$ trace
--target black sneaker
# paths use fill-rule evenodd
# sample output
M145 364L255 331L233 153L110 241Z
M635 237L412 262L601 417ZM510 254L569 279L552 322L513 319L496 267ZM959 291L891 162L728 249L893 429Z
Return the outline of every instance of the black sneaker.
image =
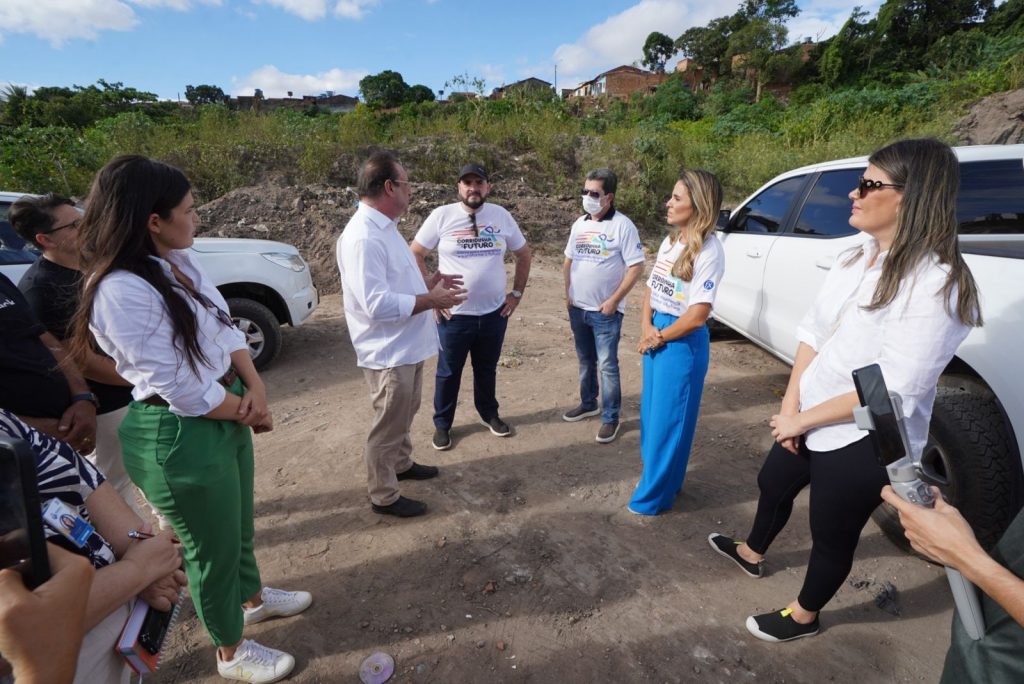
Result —
M600 443L609 443L615 440L618 434L619 429L619 425L618 421L613 423L602 423L595 440Z
M400 473L397 473L396 476L399 481L406 480L426 480L437 476L439 473L438 467L419 464L414 462L410 468Z
M713 533L708 536L708 541L711 548L721 555L730 559L736 563L745 573L754 578L759 578L764 576L764 560L755 563L751 563L740 556L737 551L737 547L742 543L717 533Z
M442 451L450 449L452 445L450 434L450 430L448 429L438 427L435 430L432 442L432 447L436 450Z
M598 406L593 409L587 409L581 404L576 407L566 412L562 416L563 420L567 422L576 422L586 418L600 414L601 410Z
M372 510L379 514L393 515L399 517L414 517L422 515L426 513L426 504L422 502L400 496L396 501L389 505L383 505L371 504Z
M792 610L788 608L777 611L748 617L745 625L751 634L762 640L770 642L783 642L816 635L819 631L819 620L817 616L811 623L805 625L797 622L791 617Z
M488 428L493 435L500 437L508 437L511 433L510 427L502 420L497 416L485 420L481 419L481 424Z

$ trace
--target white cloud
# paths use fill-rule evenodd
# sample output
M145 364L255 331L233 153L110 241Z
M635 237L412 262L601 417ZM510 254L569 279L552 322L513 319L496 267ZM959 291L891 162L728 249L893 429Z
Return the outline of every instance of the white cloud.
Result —
M220 6L223 0L130 0L132 4L148 8L153 8L168 7L180 11L187 11L197 2L200 4Z
M357 20L363 18L369 10L379 5L380 0L251 0L255 3L274 6L308 21L316 21L324 18L330 8L334 16L342 18ZM173 1L189 1L187 0L169 0Z
M47 41L55 48L72 39L82 39L95 40L101 31L110 30L127 31L138 25L138 19L131 7L120 0L3 0L0 4L0 38L5 33L21 33L32 34Z
M809 37L816 42L826 39L836 34L845 22L849 19L852 9L848 0L814 0L801 7L801 14L787 22L789 43L794 43ZM859 5L867 12L869 17L874 17L882 0L867 0Z
M642 0L629 8L590 28L574 43L560 45L555 51L553 59L558 64L560 87L573 85L585 81L610 68L642 59L642 47L648 35L653 31L659 31L674 38L691 26L702 26L715 17L731 14L739 4L738 0L728 0L712 3L695 0Z
M329 90L339 94L358 95L358 82L369 73L365 70L349 70L336 68L315 74L287 74L272 65L266 65L241 78L232 77L232 94L237 95L252 95L256 88L261 89L266 97L285 97L290 90L295 98L305 95L316 95Z
M375 7L379 4L379 0L338 0L337 4L334 11L335 16L357 20L363 18L369 9Z

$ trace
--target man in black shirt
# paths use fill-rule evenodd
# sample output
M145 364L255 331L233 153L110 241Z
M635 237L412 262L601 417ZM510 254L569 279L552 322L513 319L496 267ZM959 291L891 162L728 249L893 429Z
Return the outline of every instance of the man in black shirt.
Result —
M8 219L22 238L42 249L42 255L22 277L19 286L33 312L45 328L58 340L67 340L71 333L70 326L78 305L81 282L79 263L78 226L83 213L68 199L53 195L25 197L12 204ZM113 361L108 357L90 351L81 370L98 402L95 450L89 457L127 502L135 509L135 494L124 467L117 430L131 399L131 387L116 373ZM91 447L80 451L86 453L93 451Z

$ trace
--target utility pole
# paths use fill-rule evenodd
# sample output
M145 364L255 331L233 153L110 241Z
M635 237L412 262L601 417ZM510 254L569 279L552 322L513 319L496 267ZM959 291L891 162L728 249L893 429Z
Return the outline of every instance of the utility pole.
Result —
M557 85L557 63L558 62L554 63L554 90L556 97L560 94L559 93Z

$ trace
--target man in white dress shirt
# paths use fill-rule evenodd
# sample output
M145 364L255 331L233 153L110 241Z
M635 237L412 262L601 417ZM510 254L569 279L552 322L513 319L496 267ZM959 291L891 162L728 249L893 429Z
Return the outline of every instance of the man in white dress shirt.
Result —
M347 325L360 366L370 390L375 416L368 435L365 453L371 507L377 513L408 517L425 514L426 504L400 495L398 480L425 480L437 476L438 468L413 462L410 425L420 403L424 360L437 354L438 338L431 310L451 308L466 299L460 276L436 274L423 278L413 256L397 228L397 220L407 209L411 191L406 171L391 152L377 152L360 167L357 184L361 204L338 239L337 252Z

